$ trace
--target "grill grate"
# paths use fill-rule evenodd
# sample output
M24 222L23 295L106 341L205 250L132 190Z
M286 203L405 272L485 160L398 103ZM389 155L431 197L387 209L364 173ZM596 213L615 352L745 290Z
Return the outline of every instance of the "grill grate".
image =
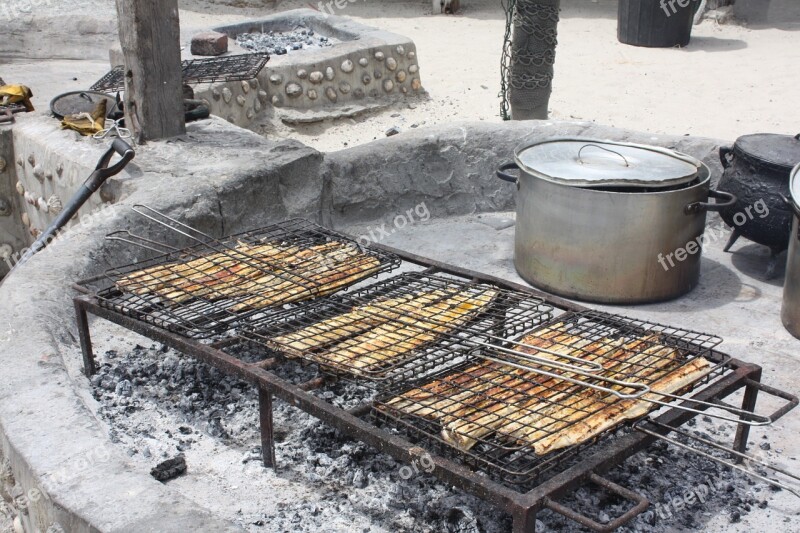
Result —
M296 219L230 237L224 241L214 240L106 272L103 286L96 291L101 305L126 315L192 338L208 338L236 327L245 319L257 315L272 315L305 300L335 293L371 276L392 270L399 266L399 259L391 254L361 247L345 236L300 219Z
M182 67L183 83L188 84L243 81L255 79L269 60L269 55L256 53L254 54L244 54L182 61ZM95 91L108 92L124 91L124 66L120 65L115 67L94 84L90 88Z
M469 357L457 366L424 378L388 387L376 400L372 415L377 424L394 428L416 439L421 439L471 466L512 484L531 483L553 466L626 422L641 418L658 407L647 403L643 410L625 411L626 417L605 416L624 406L643 405L639 400L621 400L616 396L535 372L484 359L488 354L492 359L513 361L514 357L503 351L480 349L469 352ZM682 387L695 386L725 372L724 362L712 349L722 341L718 337L625 318L594 311L562 314L535 330L536 339L526 334L523 343L602 364L604 370L594 378L588 374L577 376L587 384L608 377L650 386L680 368L687 368L690 363L703 364L702 357L709 361L706 369ZM569 434L590 427L599 430L581 432L585 439L567 440ZM573 372L548 369L564 376L577 377ZM537 353L534 348L522 348L524 352Z
M290 311L281 316L271 316L244 327L242 335L284 356L318 364L322 370L360 381L407 381L449 363L454 363L483 338L516 336L552 317L552 307L535 297L483 283L473 283L456 278L418 273L407 273L337 298L322 300ZM413 372L405 367L413 362Z

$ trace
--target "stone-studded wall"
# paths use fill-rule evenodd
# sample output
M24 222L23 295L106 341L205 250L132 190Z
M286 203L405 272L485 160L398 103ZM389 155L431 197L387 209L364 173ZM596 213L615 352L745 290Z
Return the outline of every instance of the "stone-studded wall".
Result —
M25 205L24 197L17 192L23 189L18 183L14 153L13 133L12 126L0 126L0 277L4 276L9 270L8 262L16 251L20 250L26 246L29 240L24 222L29 219L22 207Z

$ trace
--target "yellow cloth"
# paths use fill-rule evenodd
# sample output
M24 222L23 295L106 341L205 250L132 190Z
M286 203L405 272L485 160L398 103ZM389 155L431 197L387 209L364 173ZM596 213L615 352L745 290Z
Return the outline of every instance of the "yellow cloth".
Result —
M6 105L18 103L22 103L28 112L35 111L30 99L33 95L32 91L27 86L21 85L4 85L0 87L0 105Z
M93 135L102 131L105 129L105 119L107 115L107 101L103 98L97 105L92 113L81 113L65 116L61 124L62 129L71 129L85 136Z

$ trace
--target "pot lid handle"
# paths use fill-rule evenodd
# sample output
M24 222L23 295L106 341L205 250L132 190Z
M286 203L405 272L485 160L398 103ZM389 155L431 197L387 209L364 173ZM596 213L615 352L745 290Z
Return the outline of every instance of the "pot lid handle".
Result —
M800 140L800 133L799 133L794 137L796 140Z
M581 155L582 151L588 147L600 148L599 149L612 153L621 157L624 162L626 167L631 167L626 157L620 153L616 151L610 149L596 144L586 144L579 149L578 156L578 162L581 164L587 164L582 160ZM800 134L798 134L798 138L800 138Z

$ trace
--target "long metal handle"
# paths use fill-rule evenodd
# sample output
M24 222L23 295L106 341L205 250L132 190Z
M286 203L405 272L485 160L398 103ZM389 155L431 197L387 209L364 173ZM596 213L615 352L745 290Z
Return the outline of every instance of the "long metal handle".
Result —
M106 235L105 239L109 241L116 241L134 245L149 250L154 251L160 254L174 252L180 252L179 248L173 247L164 243L158 242L132 233L128 230L120 230Z
M639 383L627 382L605 377L594 375L584 370L575 371L574 369L570 371L598 381L617 386L622 389L629 389L638 390L639 392L632 394L627 394L617 390L574 378L568 376L547 371L537 367L533 367L523 364L481 353L476 350L469 355L493 362L498 364L532 372L556 379L566 381L573 384L614 395L622 399L638 399L651 391L649 386ZM491 348L496 350L497 346L491 346Z
M637 422L633 427L637 430L650 436L664 441L688 451L744 473L771 485L787 491L800 498L800 492L778 481L768 478L738 464L723 460L701 450L694 448L660 433L642 427L642 422ZM800 482L800 477L787 471L751 456L715 442L689 433L683 430L651 420L645 422L670 432L674 432L696 441L712 447L766 468Z
M757 427L771 425L774 420L770 417L756 414L752 412L724 404L697 400L677 395L656 391L651 391L650 394L654 394L674 400L680 400L703 406L707 408L712 408L721 409L737 415L740 418L732 418L727 416L707 412L706 410L694 409L690 407L648 398L642 398L642 400L653 404L680 410L696 414L702 414L709 417L729 422ZM754 420L746 420L741 417L753 419Z
M56 236L59 231L66 225L85 203L102 185L106 180L122 171L135 156L134 150L126 143L120 139L116 139L100 159L94 171L73 196L58 216L40 236L20 259L15 267L25 262L38 252L46 247ZM108 166L114 154L120 155L120 160L112 166Z
M515 356L517 358L554 368L580 373L591 373L603 371L603 366L597 363L543 349L538 348L521 343L514 343L527 347L534 348L539 351L575 362L582 363L590 366L592 368L579 368L579 367L536 356L536 355L507 348L475 340L468 340L469 343L496 350ZM498 337L488 336L494 339Z

